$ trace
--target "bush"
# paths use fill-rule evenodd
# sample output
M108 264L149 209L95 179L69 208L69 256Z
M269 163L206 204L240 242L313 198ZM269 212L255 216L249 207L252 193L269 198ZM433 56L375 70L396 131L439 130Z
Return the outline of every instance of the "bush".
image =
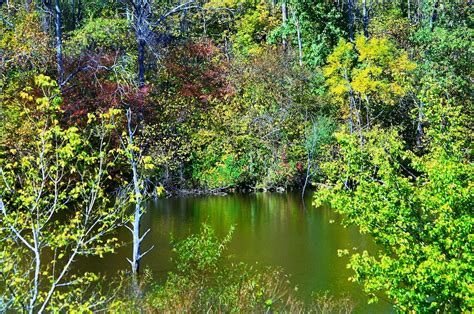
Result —
M112 52L118 50L126 50L132 48L133 44L126 40L129 36L130 25L126 19L97 18L87 21L85 25L81 28L71 32L69 40L66 41L65 46L67 55L74 55L83 51L104 52Z
M238 185L240 183L244 170L245 164L244 160L240 160L230 153L225 155L221 156L219 160L212 164L207 167L194 172L194 177L203 185L209 188L214 189L214 188L231 187Z

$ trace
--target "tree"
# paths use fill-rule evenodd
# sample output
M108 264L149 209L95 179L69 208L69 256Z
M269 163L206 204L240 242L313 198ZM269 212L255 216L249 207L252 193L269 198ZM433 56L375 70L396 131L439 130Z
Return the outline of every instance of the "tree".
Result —
M350 132L358 131L361 143L363 142L362 129L370 125L374 116L378 116L383 111L391 112L397 100L406 95L411 88L409 73L416 68L416 64L410 61L406 52L398 48L386 37L373 37L368 39L358 34L353 44L342 39L327 60L327 64L323 69L329 94L334 95L333 102L341 106L343 117L348 118Z
M41 75L35 78L36 86L43 91L43 97L35 98L28 89L20 93L23 103L35 103L34 109L29 105L22 114L23 121L35 130L8 152L7 158L0 159L0 216L2 221L0 231L0 272L3 278L0 291L0 302L10 309L32 313L41 313L55 309L72 310L91 310L104 303L107 298L91 293L89 298L84 294L90 284L99 278L93 273L80 274L71 270L78 256L99 255L115 251L116 239L109 236L123 223L122 204L107 197L104 188L109 176L108 170L115 160L113 150L109 150L111 123L111 115L105 112L97 119L90 115L90 127L84 135L75 127L63 128L59 125L60 103L58 84L48 77Z
M467 129L459 105L432 102L425 110L426 118L425 153L421 155L407 149L396 128L385 130L375 127L364 133L365 143L361 147L356 136L341 131L336 135L339 152L336 160L320 165L328 177L327 186L316 193L315 205L328 204L337 211L345 215L345 223L357 225L362 233L370 234L380 246L380 251L371 255L366 251L352 254L349 265L354 271L353 281L362 284L366 292L370 294L372 302L376 301L378 293L385 293L399 311L432 312L470 312L474 306L473 282L474 272L472 265L474 261L474 217L472 195L474 168L470 160L472 136L466 136ZM342 250L341 255L349 254L349 250Z
M269 38L271 42L279 41L283 36L288 43L289 47L296 47L302 63L312 66L320 66L324 64L327 57L333 47L338 43L338 39L346 33L344 29L346 25L341 9L332 2L320 0L314 1L289 0L285 2L286 4L286 10L291 16L292 23L285 22L279 27L275 27L270 34Z
M13 73L28 73L49 67L53 58L51 57L53 54L50 48L49 39L48 35L41 31L39 14L25 12L19 9L17 14L10 14L11 26L0 24L0 31L3 35L0 38L0 67L1 75L5 76L9 73L11 78Z
M347 0L347 21L348 27L349 39L350 41L354 41L355 37L355 12L355 1L357 0Z
M153 165L149 156L142 156L141 150L135 143L135 136L138 126L133 129L132 122L132 111L129 107L126 112L126 117L127 121L126 132L121 137L122 152L125 156L129 164L132 175L130 198L129 200L134 206L133 218L131 220L131 227L126 226L132 234L132 260L128 259L132 269L134 285L137 293L139 292L138 287L138 278L141 259L155 246L152 246L146 251L142 253L141 243L149 232L150 228L142 234L140 229L141 223L141 219L144 213L143 202L146 191L144 179L144 169L152 169Z
M56 57L58 76L58 82L60 87L62 88L64 79L63 51L62 30L62 12L61 7L60 0L55 0L54 8L55 18L55 27L56 49Z
M363 12L363 27L364 35L367 39L369 36L369 10L367 4L367 0L363 0L362 2Z
M195 0L190 0L183 3L176 4L166 11L161 16L155 17L152 10L152 4L151 0L121 0L128 3L132 8L134 18L133 19L133 26L138 47L138 85L140 89L145 86L145 51L148 46L153 48L156 37L154 30L164 21L170 16L179 12L190 9Z

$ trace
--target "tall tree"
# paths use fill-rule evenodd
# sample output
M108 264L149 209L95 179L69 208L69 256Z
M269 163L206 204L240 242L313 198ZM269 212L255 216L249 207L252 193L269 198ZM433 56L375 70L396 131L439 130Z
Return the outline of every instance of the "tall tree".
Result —
M355 3L353 3L357 0L347 0L347 22L348 26L349 36L350 41L354 41L355 37Z
M164 13L160 15L153 14L153 9L151 0L127 0L127 3L132 7L133 15L133 26L138 47L138 85L140 89L145 86L145 56L147 47L153 49L154 43L156 36L153 30L163 22L170 16L179 12L189 10L191 6L196 0L190 0L173 6Z
M133 9L134 18L133 19L133 25L137 43L138 51L138 85L141 89L145 84L145 57L147 42L149 42L151 38L152 34L150 27L151 9L151 4L149 0L129 0L128 2L130 3Z
M133 218L131 220L131 227L127 226L132 235L132 258L128 260L131 266L133 277L134 287L137 293L139 292L138 278L140 269L140 260L155 246L152 246L146 251L142 253L142 243L147 234L149 233L150 229L146 230L142 235L141 230L141 219L144 214L144 210L143 206L144 196L146 192L143 174L144 170L152 167L151 161L150 157L143 156L140 149L135 142L135 136L139 126L133 127L132 123L132 111L130 108L126 110L126 131L121 137L121 142L122 150L129 164L132 176L130 192L130 198L131 202L134 206Z
M286 2L287 1L283 0L281 4L281 8L282 22L283 25L281 26L285 27L287 22L288 17L287 6ZM286 51L288 44L286 36L287 35L283 35L282 41L283 47Z

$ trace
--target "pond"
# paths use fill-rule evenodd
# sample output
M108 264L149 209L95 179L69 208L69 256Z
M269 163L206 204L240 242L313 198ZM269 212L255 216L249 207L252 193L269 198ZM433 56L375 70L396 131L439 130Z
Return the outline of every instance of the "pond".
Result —
M303 203L299 192L287 192L285 193L261 193L220 196L180 197L152 201L147 204L147 213L144 217L142 227L151 229L142 248L146 249L154 243L155 247L143 260L142 267L150 267L158 281L164 281L168 272L173 270L173 264L170 260L172 254L169 242L172 233L175 238L180 239L198 231L203 223L207 223L214 228L219 236L224 236L233 224L236 228L228 252L235 256L236 260L252 264L282 267L291 277L291 284L297 286L299 296L307 300L311 297L312 292L322 292L327 291L335 296L348 295L357 303L356 312L384 313L393 311L389 303L382 301L374 305L367 305L367 299L361 289L355 284L348 281L351 271L346 268L348 257L337 257L337 249L362 250L374 251L376 248L371 238L360 234L356 227L344 228L340 223L341 217L328 208L311 208L312 192L308 192ZM130 247L122 247L117 254L110 254L99 260L89 259L80 262L79 267L83 270L114 274L115 271L128 269L129 265L125 258L130 256ZM130 242L130 233L124 229L118 237L124 241Z

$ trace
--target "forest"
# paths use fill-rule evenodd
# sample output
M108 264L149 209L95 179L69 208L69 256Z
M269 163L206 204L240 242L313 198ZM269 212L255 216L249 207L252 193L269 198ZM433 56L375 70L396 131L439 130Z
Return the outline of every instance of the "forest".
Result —
M473 2L468 0L0 0L0 312L146 312L291 312L346 313L357 311L348 298L324 294L315 295L310 302L300 300L286 279L285 271L275 268L258 269L247 263L228 263L228 248L240 225L233 226L222 236L205 222L199 232L182 239L171 239L174 268L162 282L141 262L150 252L159 251L161 243L145 245L153 232L143 221L150 210L148 203L193 196L297 192L303 198L311 192L311 205L306 211L316 211L325 206L341 216L343 227L353 227L376 242L377 250L354 250L342 247L332 253L345 261L352 275L347 279L365 293L368 303L388 302L394 312L435 313L466 313L474 311L474 219L472 147L474 59ZM81 270L78 261L109 256L126 247L128 266L112 275ZM117 230L126 230L129 239L118 238Z

